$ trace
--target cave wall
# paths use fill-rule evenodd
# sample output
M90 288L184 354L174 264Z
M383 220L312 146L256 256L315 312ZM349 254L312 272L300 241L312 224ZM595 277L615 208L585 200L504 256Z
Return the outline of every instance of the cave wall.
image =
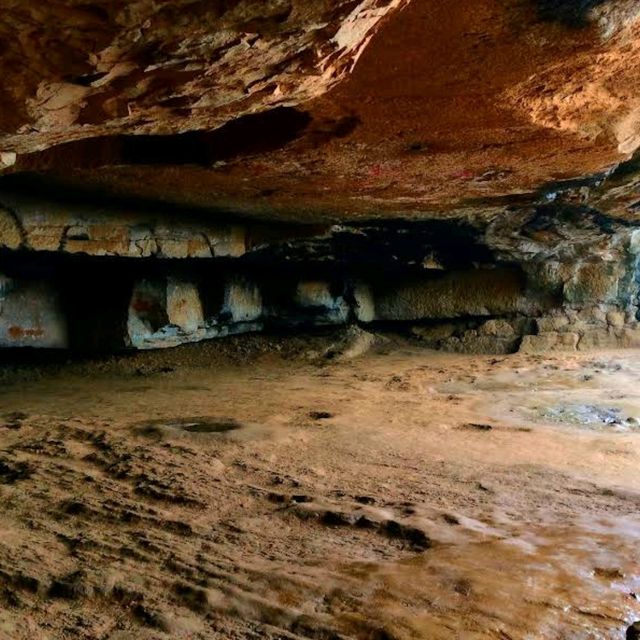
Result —
M452 351L497 353L639 346L638 312L640 273L640 228L580 204L559 203L515 207L492 217L461 214L448 220L371 222L317 227L266 226L240 220L215 225L194 213L184 215L142 207L125 209L112 205L43 200L33 196L2 194L0 216L3 225L0 237L0 346L107 350L160 348L243 333L263 331L299 331L357 323L376 331L395 330L411 335L430 347Z
M635 0L469 0L461 4L433 0L264 0L71 1L0 0L0 62L5 89L0 99L0 346L100 350L157 348L252 331L295 331L357 323L376 330L403 330L430 347L459 351L539 351L636 345L638 309L638 240L640 197L640 11Z

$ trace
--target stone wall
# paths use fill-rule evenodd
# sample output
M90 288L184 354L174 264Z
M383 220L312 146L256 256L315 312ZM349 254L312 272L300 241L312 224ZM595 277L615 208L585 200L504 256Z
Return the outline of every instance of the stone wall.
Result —
M219 224L193 219L189 212L168 212L158 205L157 209L147 207L103 205L85 202L81 203L4 193L0 195L0 249L60 252L85 255L136 258L205 258L238 257L246 252L246 228L237 224Z
M68 347L67 322L62 310L58 293L49 283L41 281L17 280L0 274L0 347L9 347L64 348Z
M223 271L217 274L198 274L197 265L192 269L167 275L152 275L132 281L129 307L123 322L111 321L123 327L120 345L140 349L167 347L235 334L274 328L296 330L356 323L379 330L407 331L430 347L463 352L507 353L519 350L534 352L557 350L640 346L640 337L634 304L621 304L620 287L636 286L622 274L613 274L609 263L594 263L587 268L581 264L569 275L563 298L554 305L551 297L533 293L523 273L515 269L484 269L405 276L366 281L349 278L272 280L268 274ZM63 348L69 344L66 331L72 319L77 326L81 318L66 318L65 313L83 313L63 308L60 285L45 279L28 281L2 276L0 291L0 345ZM584 287L592 287L588 303L584 303ZM274 287L279 295L273 298ZM576 298L578 287L582 293Z
M489 223L470 220L432 223L390 223L317 229L271 227L259 231L249 223L237 222L215 225L165 212L155 214L147 209L120 212L77 204L56 208L22 197L14 210L0 210L0 272L4 273L0 298L0 346L152 349L247 332L270 330L299 331L319 327L359 324L376 330L405 331L430 347L463 352L509 353L639 346L640 231L628 224L615 223L590 210L540 207L502 216Z

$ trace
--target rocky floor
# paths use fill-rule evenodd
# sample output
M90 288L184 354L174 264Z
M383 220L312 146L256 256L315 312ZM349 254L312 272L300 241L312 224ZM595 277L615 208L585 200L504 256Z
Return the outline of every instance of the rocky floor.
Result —
M325 338L302 340L237 340L111 360L28 368L5 365L0 381L0 639L270 639L447 640L607 639L624 638L627 626L640 617L640 392L640 360L636 351L561 355L467 356L436 353L399 341L385 343L356 360L322 358Z

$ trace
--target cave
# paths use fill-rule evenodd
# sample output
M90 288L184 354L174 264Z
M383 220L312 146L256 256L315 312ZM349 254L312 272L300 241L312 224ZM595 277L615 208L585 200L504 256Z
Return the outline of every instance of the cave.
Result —
M0 640L413 640L640 639L640 482L640 351L640 11L635 0L344 0L133 0L129 2L5 0L0 29L0 313Z

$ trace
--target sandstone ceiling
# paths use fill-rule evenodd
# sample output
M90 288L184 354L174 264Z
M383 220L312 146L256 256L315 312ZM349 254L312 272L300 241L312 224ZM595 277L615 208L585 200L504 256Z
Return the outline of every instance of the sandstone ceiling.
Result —
M499 203L509 198L554 193L558 182L583 179L588 187L633 155L640 144L640 7L635 0L323 0L0 0L0 65L4 85L0 98L0 163L4 184L44 184L106 195L142 198L257 216L301 220L432 216L436 213ZM594 196L620 215L635 215L635 179L616 177L614 193L599 191Z

